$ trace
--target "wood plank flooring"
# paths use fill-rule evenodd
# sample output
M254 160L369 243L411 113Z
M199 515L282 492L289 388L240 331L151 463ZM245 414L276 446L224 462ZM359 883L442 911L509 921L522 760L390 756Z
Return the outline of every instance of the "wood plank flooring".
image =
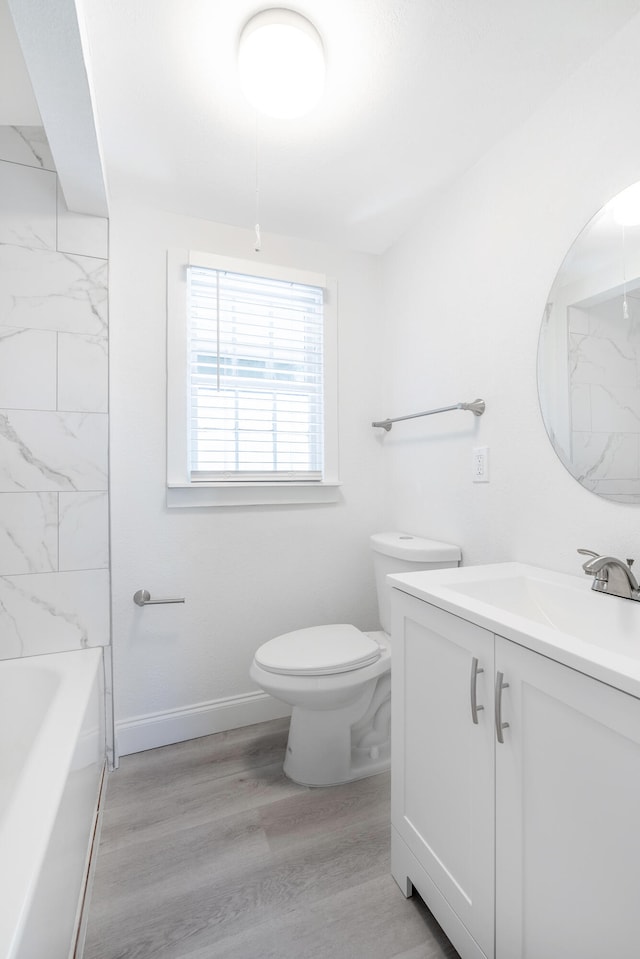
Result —
M384 774L335 788L309 789L290 782L281 771L289 720L278 720L124 757L118 770L110 774L85 947L84 959L457 959L457 954L418 896L406 901L391 877L389 862L389 776Z

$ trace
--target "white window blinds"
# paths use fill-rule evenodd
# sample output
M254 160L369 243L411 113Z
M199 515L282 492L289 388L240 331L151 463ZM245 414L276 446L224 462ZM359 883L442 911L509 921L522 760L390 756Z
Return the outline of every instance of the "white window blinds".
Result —
M189 354L190 472L192 481L292 482L323 480L323 287L191 265L188 269Z

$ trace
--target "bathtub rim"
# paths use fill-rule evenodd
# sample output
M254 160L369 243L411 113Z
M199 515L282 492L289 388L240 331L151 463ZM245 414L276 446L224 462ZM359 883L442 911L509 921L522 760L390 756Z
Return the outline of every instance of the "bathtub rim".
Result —
M19 856L9 856L11 863L7 879L1 882L3 907L0 911L0 955L5 959L13 959L20 945L71 766L77 741L96 681L104 681L104 674L99 676L103 662L101 646L91 648L51 653L17 659L0 661L0 669L41 669L52 670L61 677L58 690L44 717L44 726L39 731L18 781L4 821L0 825L0 850L15 850L19 835ZM58 736L58 730L65 728L65 737Z

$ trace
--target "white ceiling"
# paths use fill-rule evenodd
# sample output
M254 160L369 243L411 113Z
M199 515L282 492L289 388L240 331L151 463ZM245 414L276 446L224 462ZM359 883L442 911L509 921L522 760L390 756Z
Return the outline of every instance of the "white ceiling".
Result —
M571 73L640 10L640 0L291 0L290 5L312 19L323 37L327 54L327 85L323 101L309 117L294 121L257 119L238 89L235 67L236 40L246 20L268 3L240 0L76 0L83 24L86 60L108 188L113 197L135 198L170 210L247 228L255 223L255 178L257 141L261 230L331 242L369 252L382 252L408 228L431 197L542 103ZM37 5L39 0L11 0L12 8Z

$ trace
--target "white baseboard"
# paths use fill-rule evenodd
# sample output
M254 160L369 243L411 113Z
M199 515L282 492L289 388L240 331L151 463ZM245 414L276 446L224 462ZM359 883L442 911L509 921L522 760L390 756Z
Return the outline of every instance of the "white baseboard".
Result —
M132 718L115 724L117 756L126 755L227 730L250 725L289 715L291 711L289 707L263 692L254 692L237 696Z

